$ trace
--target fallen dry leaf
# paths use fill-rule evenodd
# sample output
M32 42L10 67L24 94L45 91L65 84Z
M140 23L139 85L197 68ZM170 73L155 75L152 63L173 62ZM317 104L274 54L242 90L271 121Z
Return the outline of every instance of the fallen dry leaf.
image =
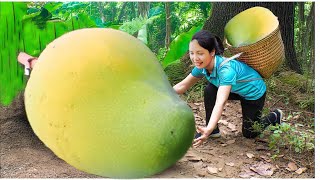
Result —
M268 147L267 147L263 145L258 145L256 148L257 151L268 150Z
M302 168L297 169L295 172L300 175L301 174L307 170L307 168L306 167L302 167Z
M261 161L260 162L250 167L251 170L257 173L262 176L271 176L274 172L275 168L276 169L273 165L269 163L265 163Z
M192 154L188 154L184 157L186 157L188 161L195 162L201 161L202 159L201 158L196 156L197 155Z
M197 179L199 177L205 177L206 176L205 172L197 172L196 175Z
M218 123L221 124L225 125L226 127L228 125L228 121L226 120L219 120Z
M255 175L255 173L251 171L252 172L241 172L239 175L239 177L244 178L250 178Z
M247 157L251 159L252 158L254 157L254 154L250 153L246 153Z
M200 116L196 114L193 116L198 119L202 119L201 116Z
M227 126L230 130L231 128L231 131L236 131L236 126L234 124L230 123L229 122Z
M288 165L288 170L291 171L296 171L298 169L297 165L293 162L292 162L288 163L287 167Z
M299 123L295 124L295 126L304 127L304 125Z
M294 115L293 120L296 120L300 118L300 114L299 114L295 116Z
M271 158L270 160L268 157L261 155L260 158L261 158L267 162L271 162Z
M233 167L234 165L234 163L232 162L228 162L230 163L226 163L226 165Z
M217 174L218 172L218 168L209 166L207 169L207 172L210 174Z
M196 110L197 108L195 104L191 103L189 103L189 107L190 106L192 110Z
M229 145L235 143L237 141L234 139L232 140L225 141L227 142L225 143Z
M243 171L245 172L241 172L239 175L239 177L244 178L250 178L255 175L256 175L256 173L252 171L248 168L243 167L242 170Z

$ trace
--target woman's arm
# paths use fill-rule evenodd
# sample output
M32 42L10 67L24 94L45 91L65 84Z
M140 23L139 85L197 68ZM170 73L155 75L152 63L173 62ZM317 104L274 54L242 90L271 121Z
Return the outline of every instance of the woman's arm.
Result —
M208 124L207 127L203 128L201 127L197 127L197 129L202 135L202 136L194 140L194 145L195 147L198 146L206 140L217 125L218 122L222 114L223 110L224 107L228 99L229 95L231 91L231 85L227 86L220 86L218 89L216 102L214 107Z
M182 94L184 93L197 82L202 78L199 78L195 77L190 73L187 77L173 87L173 88L177 93L178 94Z

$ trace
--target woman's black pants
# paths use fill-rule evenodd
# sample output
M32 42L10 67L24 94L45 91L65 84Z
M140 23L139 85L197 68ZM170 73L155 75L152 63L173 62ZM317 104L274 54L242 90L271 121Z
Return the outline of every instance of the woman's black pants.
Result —
M272 113L271 113L267 116L262 118L262 108L263 110L266 94L266 93L260 98L256 100L247 100L242 97L239 95L231 92L228 98L230 100L240 100L241 103L243 120L242 129L243 136L247 138L253 138L259 135L261 132L258 131L257 128L252 128L256 121L263 129L264 129L271 124L276 120L276 116ZM218 88L214 85L210 83L208 83L208 84L204 90L204 102L206 114L206 125L208 125L216 100ZM218 124L217 127L215 128L218 128Z

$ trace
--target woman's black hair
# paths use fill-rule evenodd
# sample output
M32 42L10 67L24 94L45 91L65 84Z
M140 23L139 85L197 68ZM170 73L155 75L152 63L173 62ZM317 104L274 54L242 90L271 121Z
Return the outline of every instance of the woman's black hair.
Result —
M212 50L215 50L215 54L218 55L223 55L224 51L224 49L223 44L221 40L218 36L214 35L209 31L205 30L202 30L193 35L192 40L197 40L198 44L202 47L206 49L210 52L212 52Z

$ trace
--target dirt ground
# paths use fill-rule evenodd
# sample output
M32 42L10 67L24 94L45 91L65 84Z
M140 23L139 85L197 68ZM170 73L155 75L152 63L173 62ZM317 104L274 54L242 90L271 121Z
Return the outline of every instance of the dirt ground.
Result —
M190 148L184 157L171 167L164 171L151 177L152 178L252 178L315 178L314 153L300 155L284 150L276 160L271 160L272 153L268 148L268 143L262 139L247 139L242 137L241 128L241 110L239 102L235 101L229 101L226 107L219 125L223 137L215 139L210 139L203 145L197 148ZM69 165L59 158L39 140L33 132L26 118L21 95L8 107L0 107L0 123L1 127L0 158L0 174L1 178L100 178L97 176L80 171ZM195 114L196 122L199 126L205 124L204 119L204 111L203 102L189 104Z

